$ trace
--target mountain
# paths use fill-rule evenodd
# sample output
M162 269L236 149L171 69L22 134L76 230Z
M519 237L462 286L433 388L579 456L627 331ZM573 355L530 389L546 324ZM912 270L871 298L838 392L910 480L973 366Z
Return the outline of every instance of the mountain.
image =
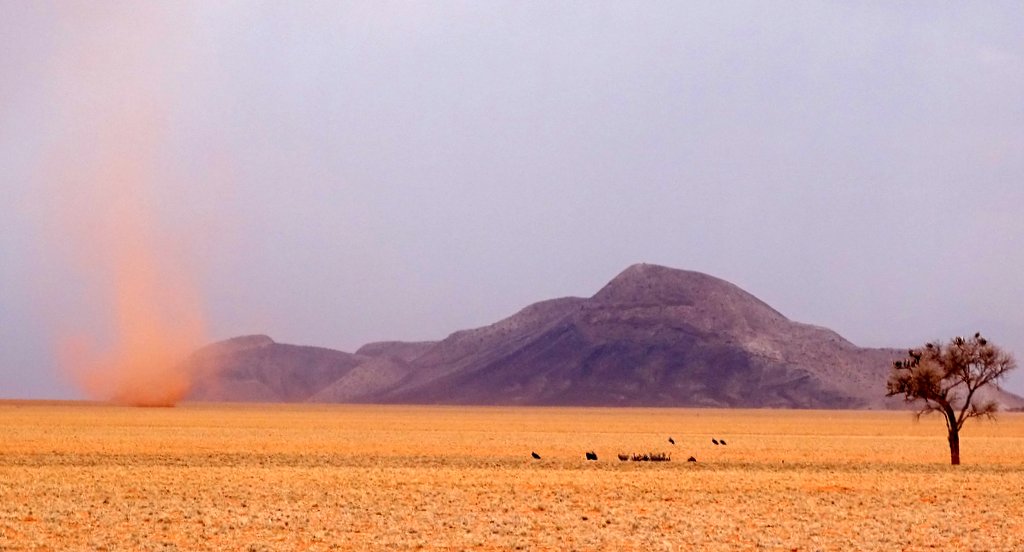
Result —
M233 338L203 348L193 354L188 369L197 374L196 383L189 397L191 400L220 401L298 402L309 400L314 395L350 373L365 361L364 357L325 348L278 344L267 336L258 335Z
M439 342L382 342L365 345L352 354L318 348L276 344L266 336L249 336L215 344L194 354L193 368L202 375L191 398L198 400L230 400L477 404L756 407L805 408L883 408L900 406L902 402L883 397L891 361L902 356L903 350L859 348L829 329L791 321L768 305L733 284L705 274L641 263L627 268L590 298L562 298L539 302L489 326L456 332ZM1024 399L1000 392L999 397L1006 406L1024 406Z

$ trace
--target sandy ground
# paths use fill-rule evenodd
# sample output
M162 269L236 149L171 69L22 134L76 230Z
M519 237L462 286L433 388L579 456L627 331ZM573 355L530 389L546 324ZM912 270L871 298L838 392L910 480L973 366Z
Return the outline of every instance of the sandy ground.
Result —
M0 550L597 550L1024 550L1024 414L1002 414L997 422L971 420L962 438L963 466L949 467L942 420L895 412L741 411L667 409L483 408L273 405L187 405L174 408L140 409L81 403L0 402ZM615 455L636 452L670 452L671 463L620 462ZM597 463L584 460L587 449L599 454ZM713 446L711 438L725 438L727 446Z

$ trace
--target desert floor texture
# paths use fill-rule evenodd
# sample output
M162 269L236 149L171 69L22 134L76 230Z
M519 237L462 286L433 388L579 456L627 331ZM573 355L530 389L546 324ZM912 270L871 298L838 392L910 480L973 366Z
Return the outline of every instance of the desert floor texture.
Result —
M910 413L830 411L261 405L194 405L147 409L80 403L0 402L0 550L517 550L1024 550L1024 415L1005 413L995 422L970 420L962 437L963 466L950 467L942 420L931 416L916 422ZM671 462L619 462L617 453L670 452ZM587 450L597 452L598 462L583 459ZM725 439L728 445L712 445L711 438Z

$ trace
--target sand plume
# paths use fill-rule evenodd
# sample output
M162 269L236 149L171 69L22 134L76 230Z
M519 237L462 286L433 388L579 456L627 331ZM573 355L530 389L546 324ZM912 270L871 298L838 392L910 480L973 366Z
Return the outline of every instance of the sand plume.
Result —
M169 199L189 192L187 162L176 156L173 123L181 92L167 91L167 66L182 68L186 52L165 46L180 39L174 31L183 22L170 20L155 7L115 13L97 13L77 4L64 15L69 18L113 18L103 33L92 33L67 42L54 59L55 92L62 106L62 133L67 139L55 145L42 173L50 198L45 217L53 251L67 262L70 281L63 282L88 294L88 321L69 317L58 338L59 357L64 368L91 398L133 405L164 406L175 404L188 394L193 376L182 362L205 338L202 304L196 281L196 256L188 250L196 231L188 213L176 212L166 205Z
M84 195L76 206L64 206L74 211L63 219L70 225L68 237L74 245L76 266L92 281L100 306L95 323L87 333L78 328L62 345L61 356L69 371L91 397L136 405L173 405L187 394L192 378L181 362L203 341L205 334L199 294L192 277L187 253L174 247L175 232L161 231L158 217L151 205L155 168L154 129L143 119L119 126L135 139L122 144L116 135L92 171L79 171L79 177L67 179Z

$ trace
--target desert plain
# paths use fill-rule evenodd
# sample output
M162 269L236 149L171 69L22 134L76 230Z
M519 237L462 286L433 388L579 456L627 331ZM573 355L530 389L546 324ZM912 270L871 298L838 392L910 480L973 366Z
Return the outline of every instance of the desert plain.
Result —
M1024 548L1024 414L1003 412L996 421L970 420L962 435L962 466L951 467L941 418L915 420L909 412L853 411L187 404L171 408L134 408L92 403L0 402L0 551L123 550L899 550L1019 550ZM620 462L617 453L670 452L670 462ZM585 451L597 452L598 461L585 461Z

